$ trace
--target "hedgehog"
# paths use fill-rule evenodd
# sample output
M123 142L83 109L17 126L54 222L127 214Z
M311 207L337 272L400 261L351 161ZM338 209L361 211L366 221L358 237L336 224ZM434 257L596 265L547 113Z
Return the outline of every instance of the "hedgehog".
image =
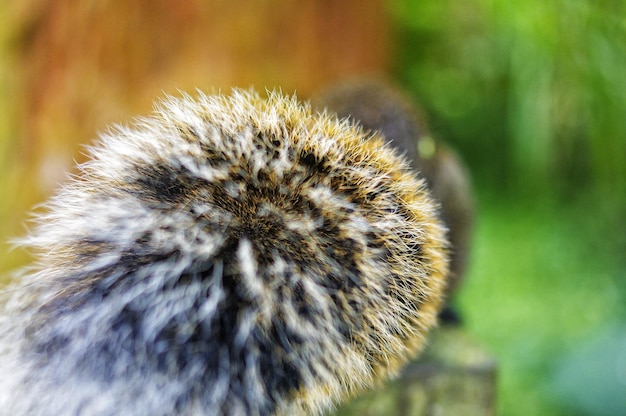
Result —
M385 137L389 144L405 156L411 165L425 180L433 198L440 204L440 217L446 226L451 247L450 252L450 271L446 293L446 299L452 302L453 296L460 286L466 273L475 214L475 210L469 173L457 153L444 143L434 139L430 132L421 108L402 90L388 81L380 78L358 78L344 81L326 88L312 99L314 107L327 109L342 117L350 117L368 130L375 131ZM446 308L443 316L450 319L450 323L458 322L459 316L450 308Z
M37 258L4 293L0 318L0 415L320 415L354 394L392 376L423 348L429 329L435 325L448 271L446 232L423 180L415 175L404 158L376 134L367 133L356 124L326 112L314 112L308 104L276 91L262 96L252 90L167 97L155 106L155 112L126 126L110 127L88 150L89 158L36 216L34 231L21 241Z

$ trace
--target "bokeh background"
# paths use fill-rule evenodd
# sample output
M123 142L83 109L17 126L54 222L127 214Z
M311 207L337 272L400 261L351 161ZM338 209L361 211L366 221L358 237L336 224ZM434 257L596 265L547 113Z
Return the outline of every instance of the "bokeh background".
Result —
M626 415L626 2L619 0L345 0L341 1L243 0L182 1L168 0L0 0L0 241L25 234L28 210L51 194L76 162L84 159L82 147L112 122L128 122L133 115L148 113L155 98L184 89L213 91L235 87L280 88L304 98L340 79L372 74L391 78L423 106L434 135L457 149L472 173L478 212L469 276L455 301L468 331L499 360L497 407L500 415ZM28 261L28 253L0 245L0 272L5 283L13 270Z

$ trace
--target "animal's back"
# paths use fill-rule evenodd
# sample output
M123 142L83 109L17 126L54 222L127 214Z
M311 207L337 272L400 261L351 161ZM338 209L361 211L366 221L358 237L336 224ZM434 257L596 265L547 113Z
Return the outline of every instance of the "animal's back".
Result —
M169 98L152 117L138 120L133 127L117 127L101 137L77 178L70 181L48 204L33 234L23 241L38 253L38 262L3 295L6 305L0 316L0 415L37 415L122 414L129 415L257 415L318 413L363 387L387 377L423 347L425 333L435 322L447 269L444 233L427 192L398 156L377 137L366 136L358 127L324 114L312 114L309 108L277 93L264 100L252 92L236 91L229 95Z

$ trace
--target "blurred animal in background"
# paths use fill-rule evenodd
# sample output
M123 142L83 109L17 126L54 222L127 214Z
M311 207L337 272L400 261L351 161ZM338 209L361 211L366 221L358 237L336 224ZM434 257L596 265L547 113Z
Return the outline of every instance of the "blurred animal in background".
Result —
M410 162L412 168L424 178L434 198L440 205L440 218L448 228L448 237L451 245L450 264L450 276L446 293L447 300L451 300L463 279L468 261L475 210L469 175L457 154L447 145L433 138L421 110L406 94L389 82L375 78L365 78L345 81L329 87L313 98L313 105L318 108L325 108L341 117L348 117L362 125L365 129L382 134L390 144L406 156ZM444 321L455 321L460 318L452 308L448 307L443 311L442 317Z

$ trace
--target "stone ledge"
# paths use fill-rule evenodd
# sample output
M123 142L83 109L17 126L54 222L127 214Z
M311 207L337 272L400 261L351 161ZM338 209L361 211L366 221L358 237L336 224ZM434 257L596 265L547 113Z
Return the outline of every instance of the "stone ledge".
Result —
M400 376L380 389L368 392L337 409L332 415L338 416L491 416L496 414L496 380L497 366L495 360L459 327L443 327L433 332L426 350L419 359L409 364L403 371Z

